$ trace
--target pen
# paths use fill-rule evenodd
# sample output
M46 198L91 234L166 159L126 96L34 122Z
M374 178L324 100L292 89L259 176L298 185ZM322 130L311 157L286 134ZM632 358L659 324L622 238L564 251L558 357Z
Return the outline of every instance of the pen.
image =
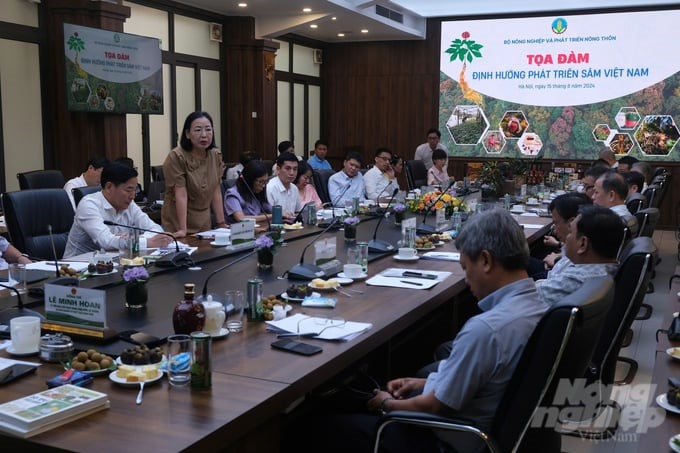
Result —
M400 282L417 286L424 286L420 283L414 282L405 280L400 280Z

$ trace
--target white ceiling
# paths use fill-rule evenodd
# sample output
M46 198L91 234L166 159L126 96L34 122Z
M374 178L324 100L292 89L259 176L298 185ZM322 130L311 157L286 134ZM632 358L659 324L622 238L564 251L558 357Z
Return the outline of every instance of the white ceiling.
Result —
M181 3L225 15L251 16L256 18L256 38L275 38L291 33L326 42L379 41L425 39L427 17L439 17L466 16L485 14L499 14L559 11L582 9L634 6L660 6L677 4L677 0L573 0L555 3L544 0L382 0L375 1L357 0L177 0ZM376 14L376 5L380 5L403 15L403 23L399 23ZM237 7L239 2L248 3L246 8ZM302 13L304 7L311 8L311 13ZM343 37L338 36L342 31Z

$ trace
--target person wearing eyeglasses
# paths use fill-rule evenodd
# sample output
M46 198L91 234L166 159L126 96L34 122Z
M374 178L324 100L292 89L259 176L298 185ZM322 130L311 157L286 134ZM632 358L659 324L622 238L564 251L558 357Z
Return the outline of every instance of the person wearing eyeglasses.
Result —
M365 189L367 199L379 202L378 197L391 197L394 189L399 187L397 181L395 172L391 165L392 153L389 149L383 147L377 149L374 156L374 166L366 172L363 178Z
M435 128L431 128L427 133L427 142L420 145L416 148L414 159L417 160L422 160L428 170L433 166L432 153L437 149L441 149L448 154L448 151L445 145L440 142L441 136L441 132ZM448 161L443 170L447 171Z
M585 171L584 175L579 186L579 191L583 192L590 197L592 197L594 186L595 188L595 181L603 174L608 170L608 167L601 165L593 165Z
M172 232L175 237L180 238L202 231L212 230L211 208L215 215L215 227L220 228L228 227L225 222L222 194L220 186L223 169L223 160L220 152L216 147L213 131L213 119L207 112L198 111L189 114L185 120L178 146L169 152L163 164L163 172L165 176L165 197L161 213L162 224L166 231Z
M297 175L293 183L297 186L301 202L302 202L303 206L313 202L316 209L321 209L323 204L317 192L315 187L312 183L313 171L311 167L304 161L300 161L298 164L298 170Z
M236 223L246 219L253 219L257 222L266 222L271 220L271 206L267 200L265 188L269 180L269 170L266 164L258 160L253 160L245 164L243 171L237 179L235 185L231 187L226 191L224 199L224 207L226 218L229 223Z

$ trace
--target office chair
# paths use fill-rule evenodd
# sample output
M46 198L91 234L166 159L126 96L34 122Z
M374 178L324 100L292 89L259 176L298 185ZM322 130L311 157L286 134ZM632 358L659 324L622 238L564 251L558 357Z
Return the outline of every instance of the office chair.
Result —
M408 186L409 190L413 190L419 188L423 186L427 186L427 168L422 160L407 160L405 163L405 167L407 179Z
M580 426L576 423L563 425L561 432L570 435L601 439L613 436L618 428L618 417L609 418L613 422L592 426L591 420L601 416L619 412L621 409L615 401L610 400L612 384L626 384L631 382L639 366L635 360L619 356L624 338L642 304L647 286L651 277L652 257L657 248L649 237L639 237L631 240L621 254L620 265L615 277L614 301L607 316L593 354L592 359L584 376L588 383L598 383L599 395L592 395L599 398L598 413L592 414L593 418L588 421L587 426ZM615 379L617 362L627 363L629 367L626 376L620 380Z
M647 207L659 208L660 202L660 193L661 189L659 185L654 184L650 184L643 192L643 194L647 201Z
M20 190L54 188L63 188L66 181L61 171L57 170L37 170L21 173L17 173L17 177L19 184Z
M660 212L658 208L647 208L639 211L634 214L638 221L638 237L643 236L648 237L652 237L659 220L660 216Z
M58 260L63 256L69 232L74 220L74 211L67 193L62 187L58 189L31 189L2 193L2 203L9 235L13 245L26 254L48 260L54 260L48 225L51 225L54 243Z
M533 417L540 408L554 408L554 395L560 380L583 377L595 344L613 300L613 280L609 277L597 277L586 281L582 287L551 308L542 318L524 349L521 358L494 416L490 432L486 433L466 422L426 413L406 411L391 411L381 418L378 424L374 448L375 453L379 451L381 436L388 425L396 423L404 423L433 429L466 432L483 440L490 452L530 451L559 452L561 443L560 435L551 427L530 427Z
M82 198L87 195L98 192L102 189L100 185L93 185L91 186L87 186L83 187L73 188L72 191L73 196L76 207L77 207Z
M323 203L331 203L330 197L328 189L328 179L336 172L333 170L313 170L313 183L319 197Z
M646 201L645 197L641 193L635 192L629 196L626 202L626 207L631 213L635 215L638 210L647 208Z
M163 166L162 165L159 165L155 166L151 166L151 177L153 182L163 182L164 180Z

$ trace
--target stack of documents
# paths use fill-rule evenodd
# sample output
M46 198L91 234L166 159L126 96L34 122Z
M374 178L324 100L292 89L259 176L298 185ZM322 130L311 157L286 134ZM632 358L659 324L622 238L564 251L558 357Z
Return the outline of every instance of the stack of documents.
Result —
M422 258L427 259L441 260L448 261L460 261L460 252L428 252L424 254L423 253Z
M336 318L313 317L302 314L297 314L278 321L266 321L267 326L267 330L273 331L277 333L285 333L296 334L303 336L327 340L346 341L354 338L360 334L372 328L372 324L348 321Z
M379 274L367 280L365 284L377 286L383 286L399 288L420 289L428 289L434 286L452 274L451 272L437 271L419 269L401 268L387 268Z

